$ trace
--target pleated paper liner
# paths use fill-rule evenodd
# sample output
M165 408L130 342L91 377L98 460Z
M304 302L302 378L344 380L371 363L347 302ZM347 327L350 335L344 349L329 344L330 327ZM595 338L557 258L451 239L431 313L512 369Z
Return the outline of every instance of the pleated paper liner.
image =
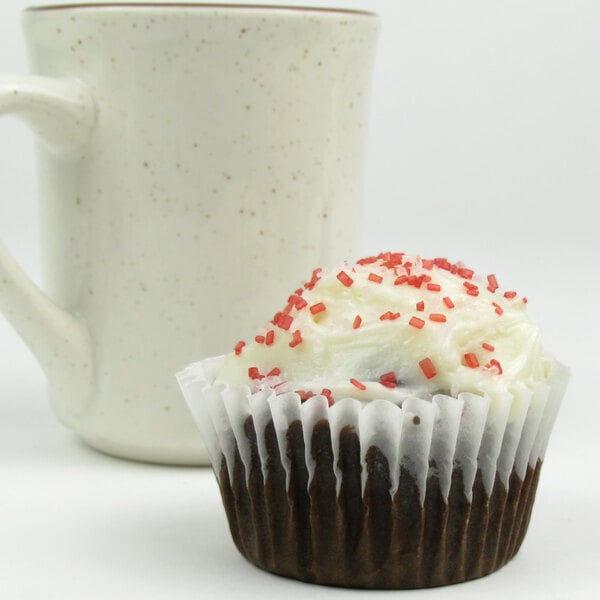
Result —
M251 394L248 389L213 385L219 358L194 364L177 377L202 433L215 469L234 542L246 559L266 571L314 583L363 588L415 588L445 585L479 577L497 570L517 553L527 530L548 438L566 385L567 371L557 363L550 384L541 386L537 391L493 400L464 392L456 398L437 394L431 401L411 398L400 407L384 399L365 404L346 398L329 407L325 398L318 395L303 403L294 392L277 396L269 390Z

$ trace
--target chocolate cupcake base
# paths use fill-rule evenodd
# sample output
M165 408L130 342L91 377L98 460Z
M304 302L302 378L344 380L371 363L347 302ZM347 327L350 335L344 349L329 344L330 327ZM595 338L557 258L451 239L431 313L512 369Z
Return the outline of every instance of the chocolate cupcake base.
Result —
M321 394L304 401L294 392L276 394L273 389L254 390L214 383L221 359L217 357L190 366L177 377L203 437L218 479L233 539L240 552L252 563L269 572L319 584L363 588L423 588L456 583L487 575L507 563L518 551L527 529L546 448L568 377L568 371L557 363L549 382L528 393L502 394L492 398L461 391L455 397L437 393L431 398L408 397L400 405L379 398L364 403L355 398L338 398L333 405Z
M528 466L523 480L513 470L506 487L497 476L489 495L485 490L480 469L476 473L470 498L466 496L462 468L453 469L447 500L443 497L438 476L428 476L423 503L418 481L402 466L394 495L388 459L374 444L367 449L364 463L366 470L363 487L360 441L355 429L349 426L340 431L338 466L342 478L338 490L329 422L323 419L315 424L310 437L310 455L315 462L311 480L306 463L305 437L300 419L290 423L286 437L289 476L281 460L281 453L273 421L268 422L263 433L267 458L260 459L254 421L250 415L243 424L250 452L248 471L236 447L234 460L228 463L222 456L218 478L232 536L241 554L260 569L312 583L359 588L421 588L457 583L489 574L506 564L518 551L528 526L542 462Z

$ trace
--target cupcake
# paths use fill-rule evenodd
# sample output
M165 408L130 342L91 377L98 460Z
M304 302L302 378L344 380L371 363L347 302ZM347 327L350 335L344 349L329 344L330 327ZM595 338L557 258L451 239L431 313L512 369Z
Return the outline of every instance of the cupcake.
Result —
M330 271L315 269L310 280L290 295L285 305L251 341L239 341L231 353L192 364L177 377L202 434L218 481L233 540L242 555L261 569L308 582L359 588L421 588L456 583L489 574L507 563L520 548L528 525L549 435L566 385L568 370L542 351L540 329L527 317L525 296L501 288L495 276L480 277L463 264L388 251Z

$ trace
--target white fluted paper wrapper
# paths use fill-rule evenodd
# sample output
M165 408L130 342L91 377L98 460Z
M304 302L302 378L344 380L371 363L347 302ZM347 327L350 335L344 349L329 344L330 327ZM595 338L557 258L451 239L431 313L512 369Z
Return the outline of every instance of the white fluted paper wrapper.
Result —
M297 419L302 422L306 451L306 462L310 482L314 472L314 461L309 450L314 425L321 420L329 421L334 455L334 471L339 492L342 475L338 468L340 431L347 426L353 427L360 439L363 491L366 479L366 453L371 446L377 446L388 460L392 484L391 495L396 492L401 468L407 469L418 483L423 503L427 478L431 475L438 475L442 496L447 500L453 468L462 468L466 496L470 500L476 473L479 468L486 491L490 495L497 474L507 490L513 468L520 479L524 478L528 465L534 468L538 460L543 460L550 435L568 379L568 370L557 362L549 382L540 385L534 393L524 388L522 392L492 399L463 391L457 398L439 394L430 399L408 398L400 407L388 400L376 400L365 403L351 397L339 400L330 408L325 397L317 395L302 403L295 392L276 395L271 389L252 393L249 388L214 384L222 357L214 357L193 364L177 375L181 389L202 435L214 469L218 471L224 456L232 476L236 446L248 474L252 454L243 428L248 416L252 416L264 475L266 475L267 453L263 433L268 423L273 421L279 445L281 460L289 482L290 462L286 452L288 426Z

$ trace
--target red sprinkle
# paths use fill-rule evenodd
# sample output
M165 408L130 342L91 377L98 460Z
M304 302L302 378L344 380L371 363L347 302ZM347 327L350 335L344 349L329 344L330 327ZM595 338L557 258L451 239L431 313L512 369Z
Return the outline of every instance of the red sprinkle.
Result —
M383 314L380 316L380 320L395 320L401 317L400 312L396 312L388 311L387 312Z
M274 367L267 375L267 377L277 376L280 375L281 371L278 367Z
M427 289L430 291L441 291L441 288L440 284L430 283L427 284Z
M495 309L496 314L501 315L502 315L504 311L503 310L497 303L493 302L492 301L492 305L496 308Z
M451 309L455 307L455 306L452 300L448 297L444 297L443 300L443 301L447 308Z
M380 254L377 258L383 260L382 265L389 269L401 266L404 257L404 253L396 253L386 252Z
M496 359L492 359L491 361L490 359L490 365L495 366L497 369L499 374L501 375L503 372L501 365Z
M402 276L397 277L395 281L394 280L394 285L401 285L407 282L408 280L408 276L404 275L400 275Z
M334 402L335 402L330 389L326 388L323 388L320 394L327 398L329 407L333 406Z
M308 304L306 300L300 297L299 296L297 302L296 300L296 305L295 305L297 310L300 310L307 306L307 304Z
M492 352L495 350L495 347L492 345L486 342L485 342L481 344L481 347L486 350Z
M446 322L447 320L446 316L443 314L436 313L432 313L428 316L430 320L436 322Z
M250 367L248 370L248 375L251 379L255 380L258 379L262 379L263 377L260 373L257 367Z
M517 294L516 291L506 291L503 295L504 297L508 299L512 299L516 297Z
M467 292L468 295L476 297L479 295L479 290L477 289L468 289Z
M356 315L352 325L353 329L357 329L361 326L362 320L363 319L359 316L361 315Z
M463 268L457 268L457 274L461 277L465 279L470 279L473 277L474 271L470 269L462 267Z
M369 256L371 257L366 257L361 259L357 261L357 265L358 264L362 266L369 264L371 264L377 262L378 258L377 256Z
M293 348L300 344L303 340L302 339L301 331L299 330L295 330L292 335L292 339L289 343L289 346Z
M255 336L255 342L261 344L265 342L265 336L260 335L256 335L258 336Z
M321 275L322 269L318 268L313 271L312 276L310 281L303 286L307 289L312 290L313 289L320 278L320 273Z
M266 335L265 340L266 345L268 346L273 344L275 335L275 331L273 330L269 330Z
M243 348L246 344L245 342L240 340L240 341L237 342L234 349L235 355L238 355L238 357L241 353Z
M310 391L300 390L296 390L296 392L300 398L300 399L302 403L316 395L314 392Z
M478 286L468 281L464 281L466 282L463 282L463 286L468 290L478 290Z
M306 306L307 306L307 302L305 299L298 295L294 294L289 297L288 302L294 305L294 307L298 310L300 310Z
M430 358L425 358L419 362L420 368L428 380L436 376L437 374L436 368Z
M424 301L420 301L416 303L416 310L419 311L424 311L425 309L425 305Z
M422 259L422 265L424 269L430 270L433 268L434 264L434 260Z
M414 275L409 276L408 282L408 286L409 285L416 287L417 289L421 288L422 284L424 283L427 276L422 274L422 275L418 276Z
M410 325L418 329L422 329L425 324L424 320L418 317L413 316L409 321L409 325Z
M390 389L394 389L397 387L395 383L390 381L388 382L384 381L379 383L383 386Z
M487 288L490 292L494 293L498 288L499 287L495 274L491 274L487 276L488 284Z
M471 352L464 354L464 358L466 362L468 367L472 368L476 368L479 367L479 362L475 354Z
M523 303L526 304L528 303L528 299L527 297L523 297L522 300Z
M350 383L359 389L364 391L365 389L366 391L366 386L361 382L354 378L350 378Z
M346 273L344 271L340 271L342 272L338 273L337 278L341 283L347 287L349 287L353 284L354 280Z
M395 388L397 384L396 376L394 372L388 372L380 376L380 384L386 387L391 388Z
M319 303L312 305L309 310L314 315L315 315L326 310L326 306L323 302L319 302Z
M434 263L438 268L449 271L451 270L451 265L449 261L445 258L441 257L434 259Z
M381 284L383 280L383 277L374 273L370 273L368 277L368 280L375 283Z
M282 329L289 330L292 323L293 319L289 314L279 313L275 316L274 323Z

